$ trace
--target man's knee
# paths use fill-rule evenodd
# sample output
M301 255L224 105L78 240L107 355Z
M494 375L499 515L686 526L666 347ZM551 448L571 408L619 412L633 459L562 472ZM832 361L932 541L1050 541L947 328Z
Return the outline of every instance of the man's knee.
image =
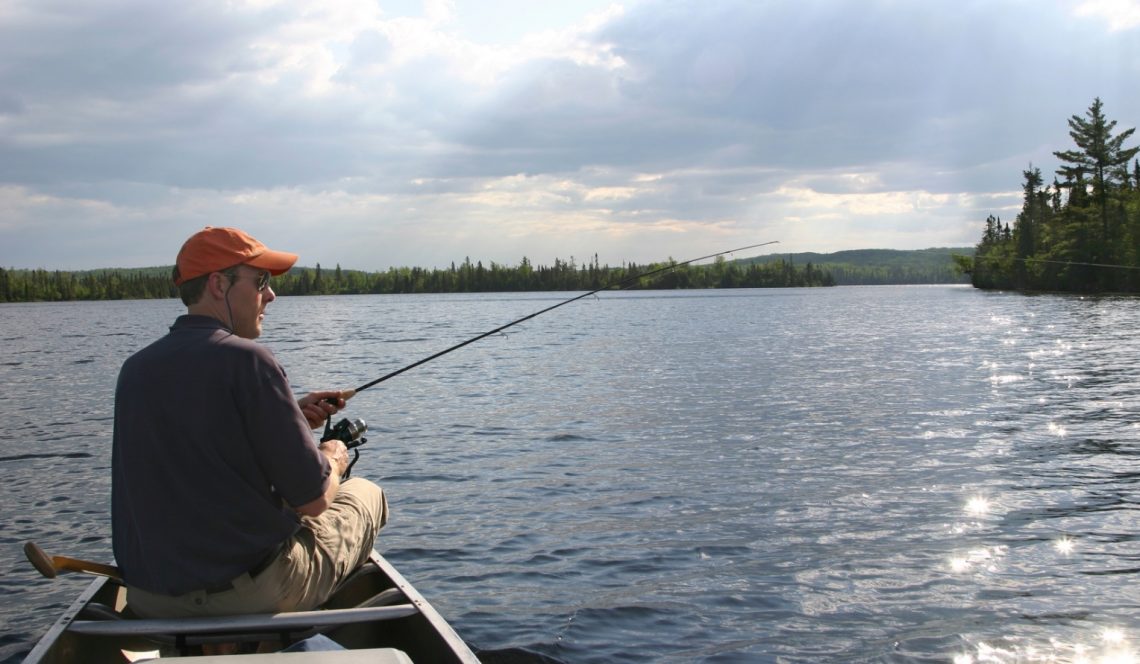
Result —
M351 478L343 483L334 502L341 500L350 502L372 521L377 531L387 523L389 510L385 494L380 486L368 480L361 478Z

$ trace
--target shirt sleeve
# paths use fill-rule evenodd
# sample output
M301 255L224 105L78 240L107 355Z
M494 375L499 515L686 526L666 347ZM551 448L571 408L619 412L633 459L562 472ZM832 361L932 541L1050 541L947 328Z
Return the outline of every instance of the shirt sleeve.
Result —
M240 393L234 396L241 405L247 435L254 456L279 496L292 507L298 507L318 498L323 494L332 471L331 463L318 449L308 424L294 397L284 370L269 350L257 344L250 344L256 351L250 355L250 366L243 380L237 382Z

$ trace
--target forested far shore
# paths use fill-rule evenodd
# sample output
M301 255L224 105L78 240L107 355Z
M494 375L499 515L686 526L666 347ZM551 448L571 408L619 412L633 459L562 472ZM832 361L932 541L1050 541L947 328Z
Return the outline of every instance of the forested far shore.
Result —
M526 257L515 267L469 261L443 269L403 267L377 272L350 270L300 267L273 279L272 287L277 295L397 294L550 291L590 291L621 283L670 265L666 263L612 267L599 265L597 258L583 265L557 259L552 267L532 265ZM105 269L75 272L0 268L0 302L147 299L170 298L179 296L171 280L171 266L133 269ZM808 263L798 267L793 261L781 260L765 263L742 264L719 259L708 265L677 265L668 271L634 282L633 289L689 289L792 287L822 287L836 285L831 274Z
M971 279L956 266L955 256L973 256L973 247L933 248L914 250L874 249L846 250L826 254L812 252L789 254L782 256L765 256L737 261L745 264L769 262L775 260L789 260L796 264L813 264L815 268L831 274L837 285L952 284L969 284Z
M1114 134L1117 122L1106 119L1101 100L1096 98L1083 117L1074 114L1068 121L1069 135L1077 148L1052 153L1062 162L1049 186L1038 168L1031 165L1023 173L1023 204L1012 225L991 214L987 219L973 258L956 259L977 288L1051 291L1140 293L1140 160L1135 160L1140 148L1123 145L1135 131L1133 127Z

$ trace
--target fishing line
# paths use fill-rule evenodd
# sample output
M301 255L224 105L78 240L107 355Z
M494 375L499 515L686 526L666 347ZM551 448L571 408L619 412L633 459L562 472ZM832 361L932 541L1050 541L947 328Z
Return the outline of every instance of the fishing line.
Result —
M499 327L471 338L382 376L355 389L342 392L342 398L349 399L357 393L470 344L503 331L513 326L555 309L606 290L625 290L645 278L699 261L737 252L778 243L778 241L770 241L718 252L678 263L672 262L666 266L643 273L631 276L615 284L611 284L568 299L530 314Z
M998 261L1009 260L1030 263L1038 263L1053 264L1071 266L1082 266L1111 268L1131 270L1140 270L1140 266L1131 265L1108 264L1085 262L1052 260L1023 257L980 256L974 256L973 261Z

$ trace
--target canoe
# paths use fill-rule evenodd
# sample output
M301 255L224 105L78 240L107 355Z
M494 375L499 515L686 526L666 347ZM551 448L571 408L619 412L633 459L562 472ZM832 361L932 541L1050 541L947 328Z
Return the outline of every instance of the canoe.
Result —
M299 662L318 664L349 664L357 662L380 662L479 663L477 657L444 619L379 552L373 551L368 562L347 579L319 611L180 619L144 619L133 617L125 601L125 588L113 578L99 577L92 582L44 635L25 659L25 664L55 664L128 662L135 658L196 656L195 662L239 664L288 664ZM220 644L241 644L240 652L253 651L258 645L275 642L318 649L305 652L274 652L202 656L204 644L208 652L217 652Z

